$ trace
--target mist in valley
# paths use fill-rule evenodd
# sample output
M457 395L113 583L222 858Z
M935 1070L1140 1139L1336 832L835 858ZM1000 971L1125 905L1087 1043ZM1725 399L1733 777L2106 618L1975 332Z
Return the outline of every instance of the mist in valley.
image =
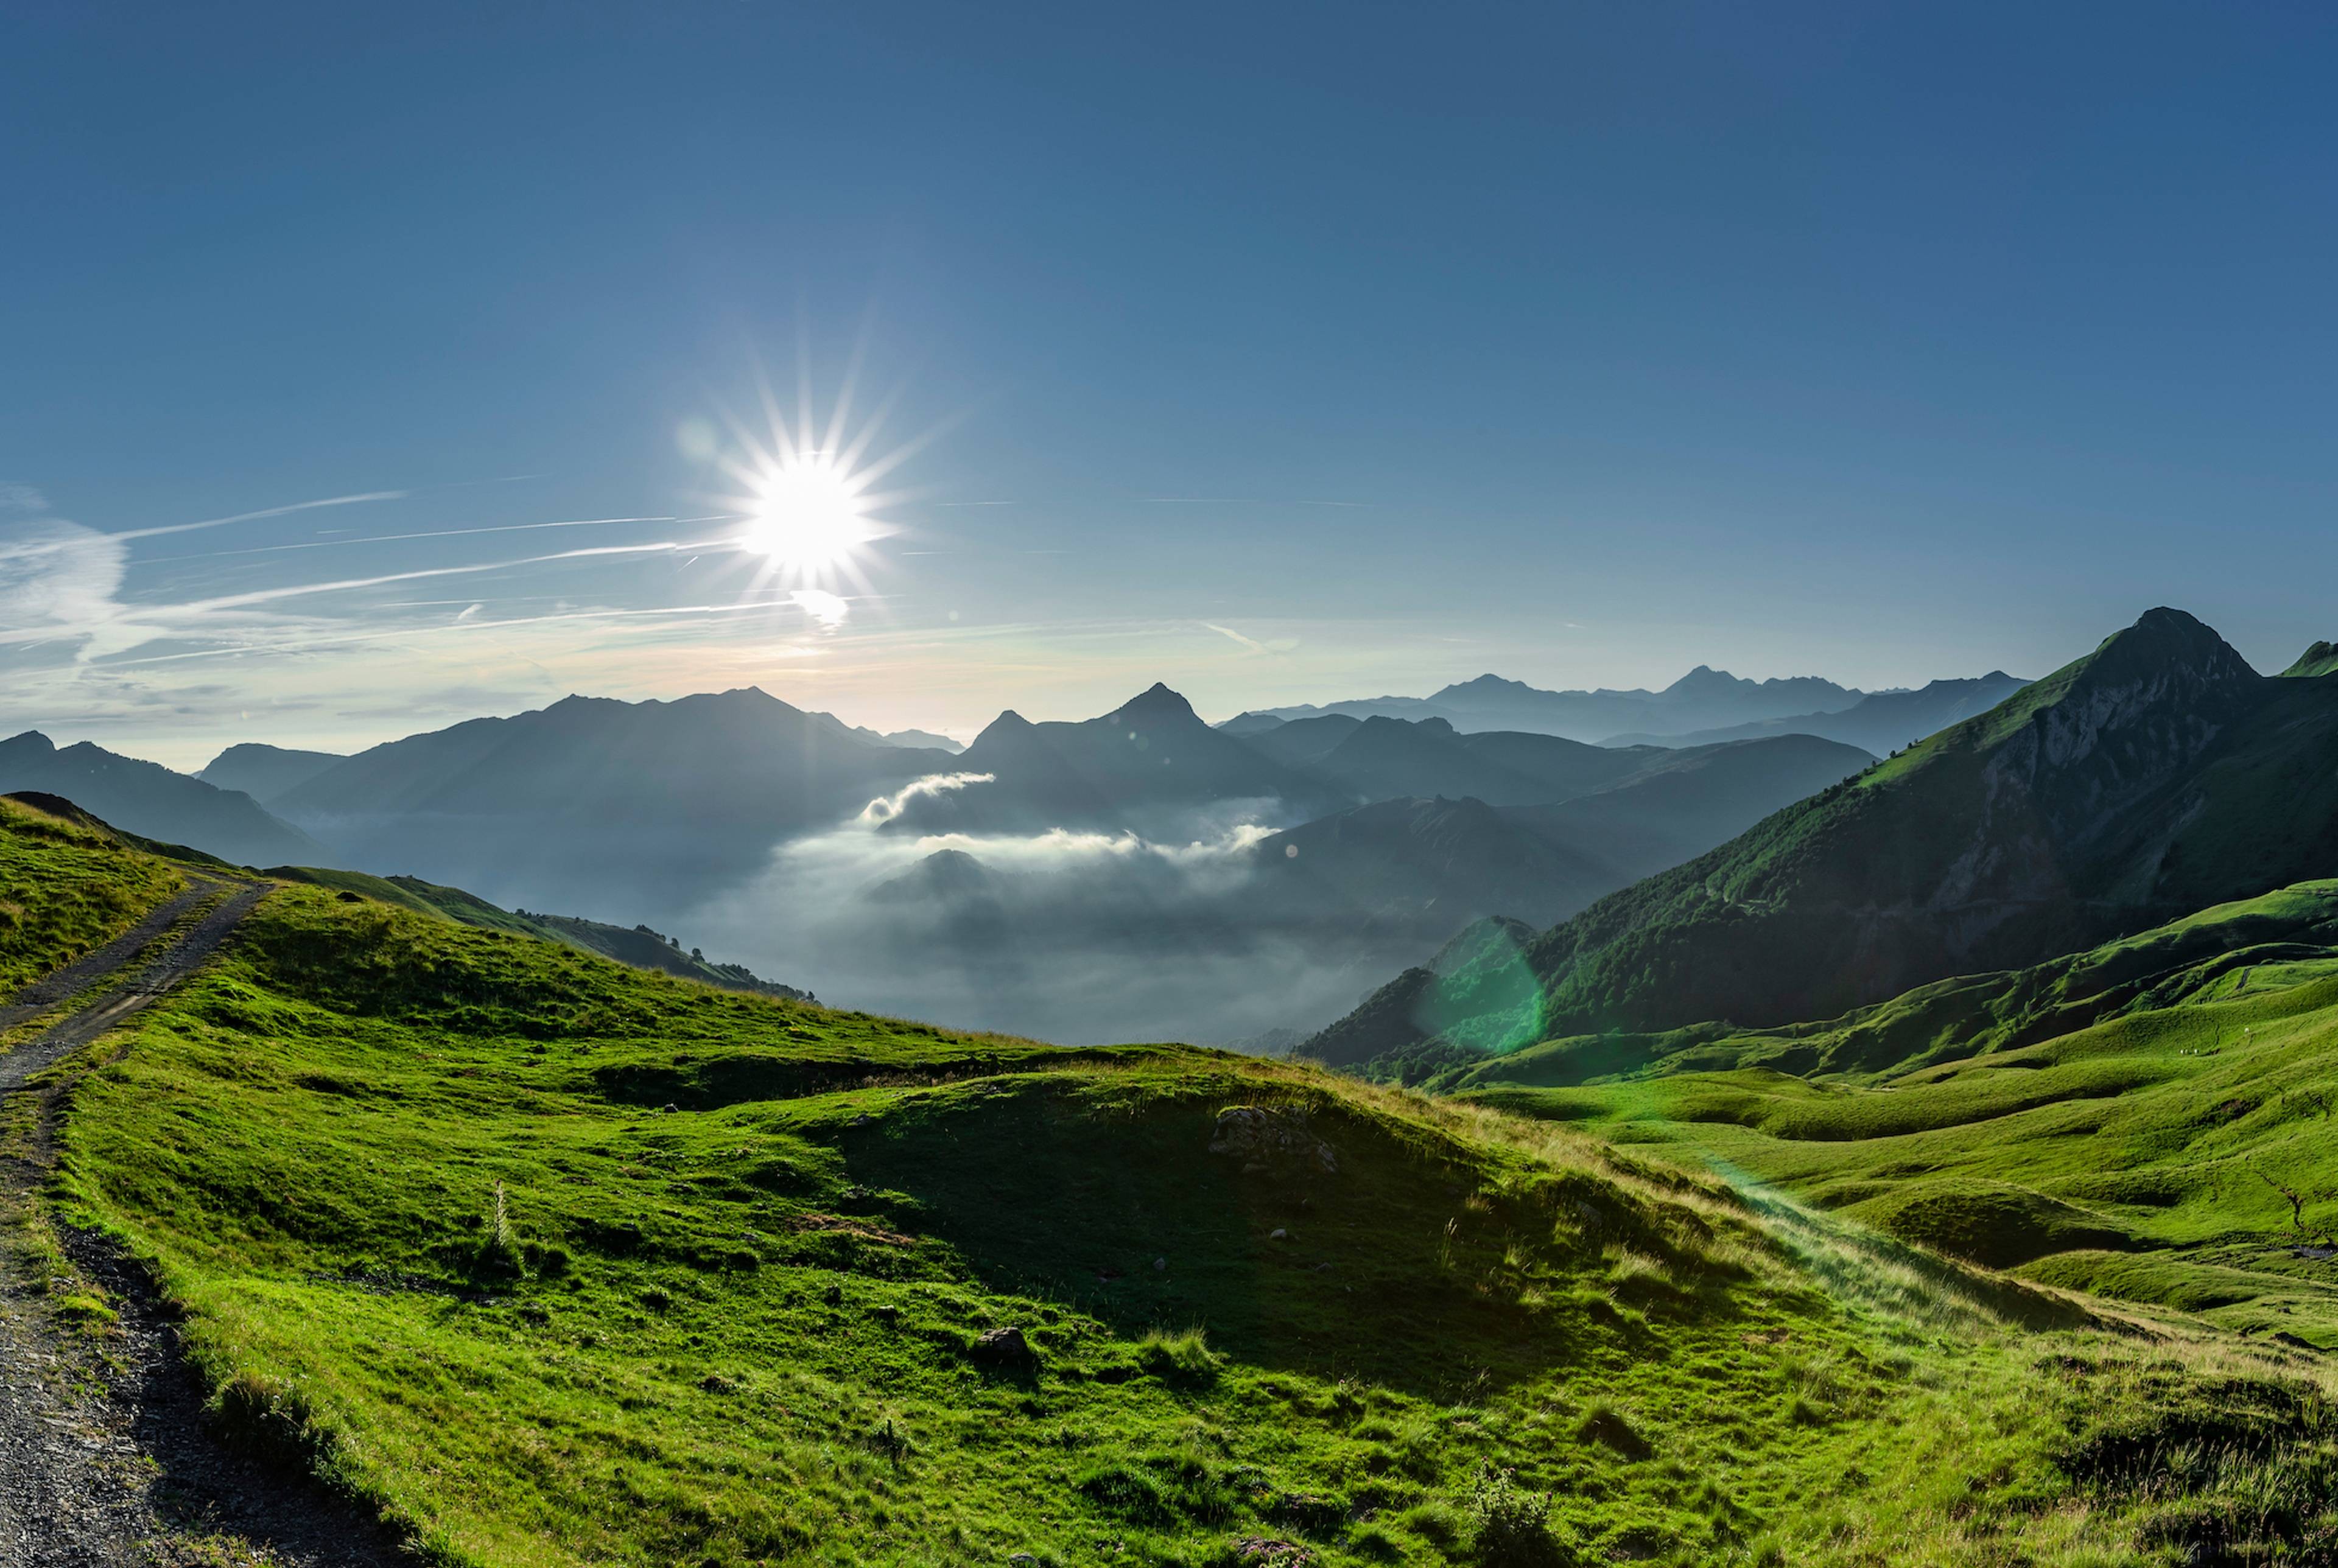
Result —
M1393 967L1420 962L1439 938L1413 921L1393 930L1278 896L1260 847L1278 828L1269 801L1235 801L1120 833L1056 829L1021 835L928 834L894 830L904 798L958 788L958 778L925 779L830 830L776 846L753 877L655 910L651 921L721 958L810 990L835 1005L1078 1044L1164 1040L1256 1045L1279 1031L1305 1034L1340 1015ZM1432 920L1430 929L1469 918L1459 912Z

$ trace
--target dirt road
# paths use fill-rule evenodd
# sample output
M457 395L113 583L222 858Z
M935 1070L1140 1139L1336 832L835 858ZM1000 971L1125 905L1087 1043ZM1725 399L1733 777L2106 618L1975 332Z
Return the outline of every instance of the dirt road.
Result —
M0 1056L0 1118L10 1142L0 1164L0 1223L9 1245L0 1262L0 1563L11 1568L113 1568L116 1565L271 1564L286 1568L383 1568L408 1562L383 1528L309 1481L222 1446L205 1416L203 1390L182 1357L171 1317L142 1272L104 1239L61 1229L60 1240L75 1273L103 1289L117 1321L100 1337L61 1331L51 1308L52 1291L80 1287L50 1276L58 1265L28 1228L29 1206L48 1171L59 1085L30 1082L153 1004L211 957L268 891L266 885L216 879L160 906L118 940L0 1002L0 1033L56 1015Z

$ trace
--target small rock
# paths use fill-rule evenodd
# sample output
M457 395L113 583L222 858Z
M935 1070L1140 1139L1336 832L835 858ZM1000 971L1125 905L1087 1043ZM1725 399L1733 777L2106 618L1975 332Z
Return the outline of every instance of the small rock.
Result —
M1009 1326L987 1330L977 1338L969 1348L969 1354L973 1358L991 1365L1007 1366L1027 1366L1036 1360L1036 1353L1019 1328Z
M1287 1229L1278 1228L1270 1232L1269 1240L1275 1241L1287 1241L1291 1239Z
M1165 1271L1168 1265L1165 1256L1157 1257L1154 1261L1153 1266L1156 1271Z

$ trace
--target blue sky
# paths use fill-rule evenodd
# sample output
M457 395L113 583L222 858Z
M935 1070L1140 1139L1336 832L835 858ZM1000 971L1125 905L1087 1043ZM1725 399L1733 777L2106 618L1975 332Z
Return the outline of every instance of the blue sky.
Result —
M1547 685L1664 683L1695 662L1874 685L2060 663L2156 603L2193 608L2270 668L2338 629L2331 581L2338 136L2332 14L2309 6L789 6L730 1L649 7L15 6L0 28L0 731L28 726L187 764L239 738L349 746L581 691L638 698L749 683L860 722L972 730L998 709L1082 717L1164 678L1213 716L1263 703L1430 688L1489 669ZM735 547L739 427L761 433L760 382L791 413L803 370L822 418L853 373L852 431L886 398L883 535L809 602Z

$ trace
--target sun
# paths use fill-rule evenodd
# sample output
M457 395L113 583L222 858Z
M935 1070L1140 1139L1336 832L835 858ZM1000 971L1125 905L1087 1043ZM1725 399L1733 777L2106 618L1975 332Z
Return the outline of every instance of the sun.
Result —
M792 419L781 412L768 386L761 387L763 419L752 425L726 409L719 414L731 436L725 443L712 425L686 420L676 436L683 456L715 465L731 486L696 497L720 510L716 516L692 520L725 524L723 535L704 542L745 569L740 604L784 605L826 632L839 630L859 606L875 605L880 598L870 578L881 563L881 543L905 533L890 510L925 494L888 485L888 476L935 437L938 430L873 451L896 397L889 394L856 428L852 416L855 368L823 420L816 421L809 373L799 372L799 407Z
M767 467L755 480L752 509L740 537L741 546L791 572L819 573L841 565L871 536L860 486L851 475L820 453L800 453Z

